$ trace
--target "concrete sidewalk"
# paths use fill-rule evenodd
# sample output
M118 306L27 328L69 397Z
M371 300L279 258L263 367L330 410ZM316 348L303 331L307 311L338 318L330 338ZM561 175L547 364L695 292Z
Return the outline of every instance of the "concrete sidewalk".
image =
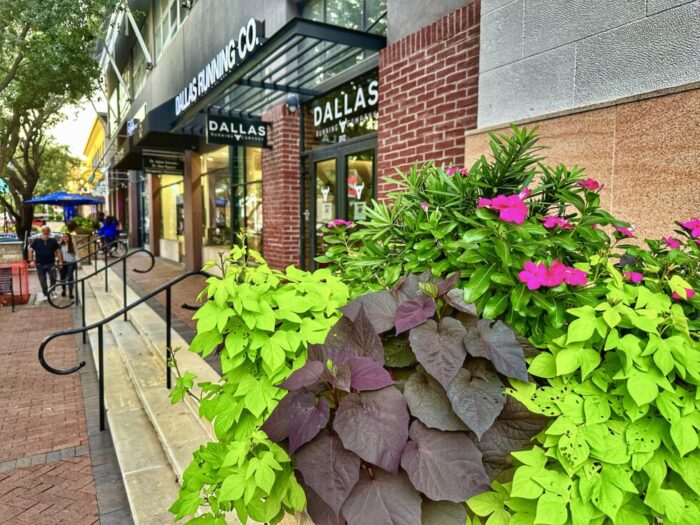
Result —
M99 433L98 422L96 376L88 350L80 348L73 336L61 337L51 343L46 354L48 363L57 368L67 368L84 359L89 364L78 373L62 376L50 374L41 367L37 358L38 347L43 338L54 331L73 328L73 309L56 310L44 301L34 304L33 296L28 306L18 306L14 314L9 307L0 309L0 524L34 525L39 524L129 524L131 519L108 431ZM31 292L36 293L39 287L33 271L30 275Z

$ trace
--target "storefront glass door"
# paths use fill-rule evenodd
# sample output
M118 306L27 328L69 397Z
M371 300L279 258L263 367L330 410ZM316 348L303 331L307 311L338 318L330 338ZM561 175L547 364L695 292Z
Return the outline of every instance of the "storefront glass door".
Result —
M376 179L376 169L374 140L364 140L349 144L342 144L311 153L306 164L309 168L307 189L312 193L307 203L311 205L306 214L306 235L309 242L305 243L309 252L305 258L306 267L317 267L311 259L324 253L329 247L323 240L323 228L336 219L343 219L355 222L366 219L365 207L375 195Z

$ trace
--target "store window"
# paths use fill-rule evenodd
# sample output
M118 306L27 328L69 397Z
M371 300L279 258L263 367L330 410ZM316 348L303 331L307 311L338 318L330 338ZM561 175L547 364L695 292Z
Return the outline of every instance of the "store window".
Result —
M233 216L234 220L233 227L236 234L243 233L248 247L263 254L263 194L262 171L262 148L238 146L236 150L233 166L234 177L231 192L234 205Z
M203 236L204 246L231 246L233 239L230 194L231 180L229 160L229 147L223 147L219 149L202 155L203 220Z
M303 16L309 19L353 29L361 30L383 35L386 35L386 22L387 0L309 0L303 8Z
M174 260L184 261L184 228L185 224L184 203L184 184L182 175L159 175L159 183L161 215L161 226L160 230L161 246L161 255Z

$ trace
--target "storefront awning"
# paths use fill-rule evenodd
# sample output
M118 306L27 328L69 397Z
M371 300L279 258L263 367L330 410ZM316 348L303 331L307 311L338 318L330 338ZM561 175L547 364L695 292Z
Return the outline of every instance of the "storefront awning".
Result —
M259 117L268 107L282 102L288 94L297 95L302 102L322 94L321 86L326 85L351 67L372 57L386 46L386 37L300 18L293 18L239 64L204 97L182 113L174 124L172 130L192 134L202 134L205 126L205 114L210 113L244 118Z

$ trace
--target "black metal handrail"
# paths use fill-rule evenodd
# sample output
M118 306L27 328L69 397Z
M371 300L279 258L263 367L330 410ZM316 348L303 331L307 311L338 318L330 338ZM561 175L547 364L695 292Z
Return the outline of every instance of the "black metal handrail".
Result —
M108 249L113 246L122 245L128 252L128 244L125 240L121 239L117 239L103 246L100 246L100 240L104 239L104 237L98 237L92 240L90 248L94 245L94 251L88 250L88 254L75 262L81 263L86 260L91 261L94 255L95 265L97 265L98 259L98 254L103 253L106 261L109 254Z
M88 234L87 238L75 243L75 248L77 249L91 243L95 241L95 237L94 239L95 233L91 233L89 234Z
M117 264L122 263L123 305L126 307L128 301L127 296L127 277L126 260L132 256L141 253L146 253L150 258L150 264L148 268L144 270L134 268L133 271L140 273L147 273L151 271L155 264L155 257L150 251L142 248L138 248L129 252L123 256L110 262L105 259L105 266L96 270L92 273L88 275L72 281L61 281L51 286L48 290L47 300L54 308L63 309L70 307L75 303L75 299L65 305L58 305L53 303L52 296L52 291L59 286L64 286L72 284L76 286L77 293L77 285L80 284L80 299L82 324L84 327L86 323L85 300L85 281L102 272L105 272L105 292L109 291L108 286L108 269ZM86 335L83 333L83 343L86 343ZM127 315L125 312L123 320L127 320Z
M59 337L82 333L84 340L88 330L98 329L98 352L99 386L100 430L105 430L104 381L104 354L103 326L159 294L165 290L166 296L166 387L170 390L172 383L171 370L169 364L172 358L172 343L171 326L172 322L171 293L172 286L190 277L197 275L212 277L208 272L200 270L186 272L136 300L98 322L89 325L71 329L54 332L45 338L40 345L38 352L38 358L41 365L48 372L59 375L67 375L79 371L86 363L82 360L74 367L62 370L49 365L45 358L45 351L48 344L53 340Z

